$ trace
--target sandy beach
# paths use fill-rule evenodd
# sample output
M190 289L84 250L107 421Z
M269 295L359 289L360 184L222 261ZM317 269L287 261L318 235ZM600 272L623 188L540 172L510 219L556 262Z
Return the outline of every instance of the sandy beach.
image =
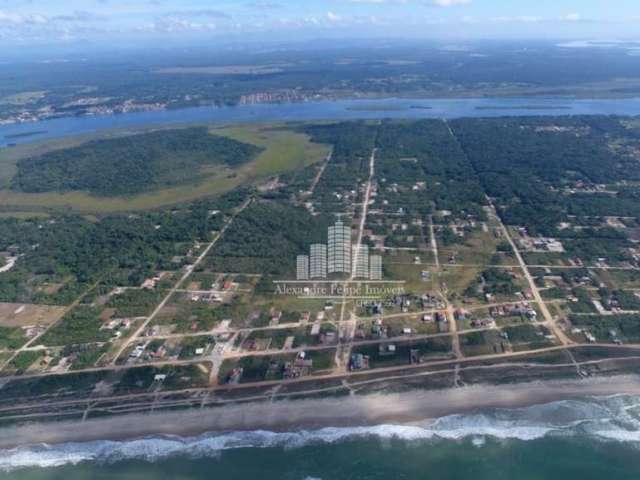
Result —
M322 428L332 426L363 426L379 424L408 424L448 415L492 408L515 408L555 401L595 396L628 395L640 395L640 376L619 376L614 377L572 381L557 381L498 386L475 386L435 391L417 391L395 394L381 394L332 399L314 399L229 405L210 409L125 415L84 421L42 423L3 428L0 432L0 448L5 449L17 446L40 443L53 444L99 440L122 440L157 435L195 436L207 432L262 430L280 431Z

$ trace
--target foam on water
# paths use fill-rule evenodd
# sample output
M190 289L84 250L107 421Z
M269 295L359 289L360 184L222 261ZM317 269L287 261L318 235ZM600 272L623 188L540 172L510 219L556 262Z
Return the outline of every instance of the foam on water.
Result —
M361 438L394 439L407 442L469 439L474 446L482 449L488 437L506 440L530 441L550 435L580 435L599 440L640 443L640 397L614 396L605 398L563 401L516 409L498 409L476 414L451 415L417 425L381 425L369 427L331 427L310 431L280 432L260 431L202 435L195 437L156 437L124 441L101 441L55 445L36 445L0 451L0 471L9 471L26 467L53 467L89 461L100 462L115 462L123 460L138 460L155 461L177 456L195 458L215 456L226 450L248 448L297 448L314 444L330 444Z

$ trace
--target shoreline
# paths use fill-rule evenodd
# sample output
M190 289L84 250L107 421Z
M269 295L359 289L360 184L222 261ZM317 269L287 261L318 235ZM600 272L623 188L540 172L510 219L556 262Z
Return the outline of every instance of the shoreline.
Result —
M558 401L591 397L605 397L617 395L640 395L640 375L626 375L594 379L567 381L548 381L501 385L479 385L452 389L424 391L416 390L400 393L376 394L343 398L284 400L273 403L263 402L234 404L206 409L123 415L79 421L63 421L29 424L0 428L0 449L4 450L27 445L77 443L103 440L122 441L157 436L193 437L208 433L265 430L279 432L302 430L315 430L326 427L354 427L387 424L411 425L446 416L499 408L514 409Z

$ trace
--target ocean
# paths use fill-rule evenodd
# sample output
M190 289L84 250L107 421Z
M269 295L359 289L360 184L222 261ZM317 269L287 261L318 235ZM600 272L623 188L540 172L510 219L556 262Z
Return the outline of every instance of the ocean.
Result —
M611 480L640 478L640 397L619 395L603 398L588 398L555 402L515 409L499 409L448 416L411 425L383 425L353 428L337 427L279 433L262 431L210 434L189 438L169 437L147 438L120 442L104 441L53 446L35 445L0 452L0 478L8 480L74 480L87 479L158 480L225 479L280 480L399 479L546 480L550 479Z

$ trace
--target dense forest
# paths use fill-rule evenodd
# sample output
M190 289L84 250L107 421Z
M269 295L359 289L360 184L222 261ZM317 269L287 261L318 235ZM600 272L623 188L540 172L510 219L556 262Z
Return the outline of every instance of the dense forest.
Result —
M372 152L376 147L376 176L382 187L397 184L407 187L396 195L386 192L383 199L388 202L387 209L396 209L401 207L406 211L429 213L435 210L450 210L457 214L468 213L483 217L481 206L486 203L480 183L466 156L444 122L440 120L367 122L344 122L304 127L304 131L312 136L313 141L333 145L333 155L316 189L314 199L323 211L334 212L345 204L340 200L350 193L358 179L363 180L368 176L369 162ZM424 182L428 187L416 192L410 189L417 182Z
M458 216L469 213L481 218L485 215L481 208L486 202L483 191L478 178L468 159L445 122L438 120L401 121L384 121L379 128L376 144L378 150L376 166L377 175L384 180L385 186L395 183L412 187L418 182L424 182L424 189L403 191L396 195L386 192L384 196L392 210L402 207L406 211L414 210L423 213L430 213L434 210L447 210Z
M311 243L327 243L327 228L332 222L332 218L328 216L313 217L305 209L278 203L256 203L243 212L234 222L226 232L221 242L216 245L210 259L214 271L244 273L262 273L276 275L295 274L296 258L298 254L308 254Z
M24 159L18 162L18 171L12 181L12 189L32 193L79 190L102 196L130 195L156 188L175 185L186 182L196 181L202 177L202 167L213 165L236 167L253 159L260 151L258 147L223 137L209 134L205 126L184 129L164 130L117 138L92 141L77 147L49 152L43 155Z
M567 220L569 215L592 216L617 215L640 216L640 203L636 202L637 191L622 188L612 193L569 193L571 189L581 186L592 187L626 181L640 180L640 162L632 155L626 155L613 147L618 143L638 142L638 131L622 127L619 117L549 117L474 119L459 119L451 122L453 131L461 144L488 195L495 198L505 223L528 226L532 232L554 234L557 224Z
M211 239L211 232L221 228L225 214L240 204L251 193L246 189L239 189L213 200L204 200L178 209L127 215L113 215L102 218L95 222L79 216L61 216L46 220L0 219L0 252L13 245L22 255L14 269L0 276L0 302L31 301L50 303L66 303L79 294L86 285L99 279L108 282L110 277L120 285L139 285L142 280L156 269L170 266L171 258L181 252L175 249L182 242L207 241ZM38 290L38 284L42 282L59 282L65 280L65 287L52 296ZM212 215L211 210L219 210L220 214Z
M343 199L354 187L358 179L365 179L368 175L368 166L370 157L375 144L377 129L375 125L364 122L343 122L323 125L304 126L301 130L305 133L309 134L314 142L328 144L334 146L331 161L327 166L315 190L314 200L323 211L328 212L340 211L345 204ZM339 199L335 194L341 195Z

